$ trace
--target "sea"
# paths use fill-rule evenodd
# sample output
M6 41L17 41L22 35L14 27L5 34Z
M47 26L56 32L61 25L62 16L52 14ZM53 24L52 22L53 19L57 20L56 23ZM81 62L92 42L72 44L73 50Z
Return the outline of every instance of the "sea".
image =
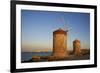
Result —
M21 52L21 61L27 61L33 58L31 57L33 56L48 56L52 55L52 52Z

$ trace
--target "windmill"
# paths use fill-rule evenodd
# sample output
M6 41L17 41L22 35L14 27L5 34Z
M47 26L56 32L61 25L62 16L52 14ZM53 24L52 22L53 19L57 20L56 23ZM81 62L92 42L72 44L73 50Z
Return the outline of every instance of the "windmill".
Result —
M70 31L69 30L66 26L65 22L62 18L63 27L64 26L62 30L61 28L59 29L54 31L53 34L53 56L59 57L63 58L68 56L67 49L67 35L69 34L66 34Z

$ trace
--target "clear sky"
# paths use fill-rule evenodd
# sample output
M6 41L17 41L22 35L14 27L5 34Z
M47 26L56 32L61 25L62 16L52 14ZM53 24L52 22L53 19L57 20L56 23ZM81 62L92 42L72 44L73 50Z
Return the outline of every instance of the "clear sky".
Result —
M65 28L66 25L68 27L72 29L70 31L69 29L68 36L68 48L69 50L73 48L72 44L73 40L78 39L81 41L81 48L86 49L86 48L89 49L90 47L90 14L88 13L67 12L63 12L49 11L43 11L27 10L21 10L21 26L22 30L21 34L22 40L22 51L26 52L26 51L28 52L42 50L52 50L53 46L53 31L58 29L59 28Z

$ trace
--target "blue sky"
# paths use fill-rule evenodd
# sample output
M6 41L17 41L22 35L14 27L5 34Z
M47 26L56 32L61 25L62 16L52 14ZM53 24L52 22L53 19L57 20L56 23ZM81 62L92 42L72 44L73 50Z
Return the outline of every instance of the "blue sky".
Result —
M65 28L66 25L68 27L72 29L70 31L69 29L68 36L68 48L69 50L73 48L72 44L73 40L78 39L81 41L81 48L88 48L86 49L90 48L90 14L88 13L81 13L77 12L79 13L73 12L64 12L48 11L43 11L27 10L21 10L21 26L22 30L21 34L22 32L21 38L22 36L22 51L26 51L29 52L27 51L42 50L52 50L53 46L53 31L58 29L61 28Z

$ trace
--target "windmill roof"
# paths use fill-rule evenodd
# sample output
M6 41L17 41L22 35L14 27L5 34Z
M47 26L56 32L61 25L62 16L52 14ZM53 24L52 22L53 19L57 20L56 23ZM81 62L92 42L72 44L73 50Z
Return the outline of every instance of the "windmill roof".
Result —
M60 28L56 30L52 33L57 34L65 34L66 36L66 31L64 31L64 30Z
M80 40L76 39L72 42L80 42Z

